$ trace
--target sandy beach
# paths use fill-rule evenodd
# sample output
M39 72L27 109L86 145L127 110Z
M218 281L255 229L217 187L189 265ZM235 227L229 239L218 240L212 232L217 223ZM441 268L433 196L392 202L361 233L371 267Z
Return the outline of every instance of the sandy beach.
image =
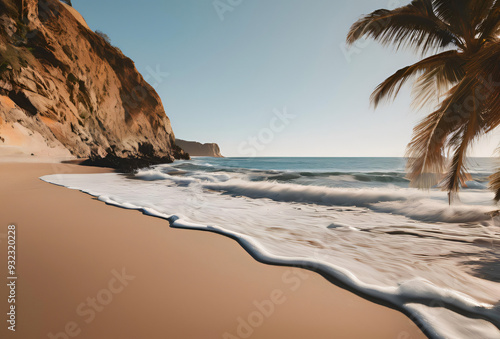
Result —
M83 193L43 182L38 178L42 175L60 173L90 173L107 171L103 169L64 164L0 163L0 205L0 260L4 282L0 287L3 315L0 337L5 338L306 338L381 338L410 339L426 338L413 322L400 312L372 303L333 285L317 274L300 269L268 266L257 262L234 241L216 234L170 228L167 221L146 216L136 211L109 206ZM6 315L8 311L6 278L7 228L9 224L16 224L16 263L17 267L16 304L16 333L7 330Z

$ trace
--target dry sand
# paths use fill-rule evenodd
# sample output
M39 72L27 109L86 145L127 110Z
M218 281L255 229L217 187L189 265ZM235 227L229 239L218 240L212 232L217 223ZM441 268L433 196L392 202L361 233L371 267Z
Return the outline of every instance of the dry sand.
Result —
M383 338L406 339L425 338L421 331L403 314L370 302L333 285L317 274L299 269L269 266L257 262L234 241L216 234L170 228L167 221L143 215L139 212L108 206L83 193L42 182L39 176L55 173L87 173L104 171L100 169L63 164L0 164L0 264L3 282L0 286L1 323L0 338L50 338L49 333L59 334L53 338L121 338L315 338ZM6 278L7 226L13 222L17 228L17 320L15 333L8 332L6 319L8 310ZM238 333L238 325L242 318L248 325ZM114 276L122 274L123 268L127 277L121 282Z

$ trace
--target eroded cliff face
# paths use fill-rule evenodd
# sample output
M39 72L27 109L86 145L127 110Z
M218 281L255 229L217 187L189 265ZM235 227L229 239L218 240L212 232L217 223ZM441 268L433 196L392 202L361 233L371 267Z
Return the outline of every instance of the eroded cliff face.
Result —
M203 144L198 142L181 140L180 138L175 140L176 145L177 145L191 156L196 156L219 157L223 157L220 150L219 146L215 143L205 143Z
M133 62L87 27L82 17L72 8L56 0L24 0L24 9L20 0L0 0L0 146L22 144L21 135L32 143L45 143L42 148L49 153L53 150L61 150L76 157L103 156L110 154L119 157L140 157L144 155L158 157L173 158L175 151L173 132L158 95L137 71Z

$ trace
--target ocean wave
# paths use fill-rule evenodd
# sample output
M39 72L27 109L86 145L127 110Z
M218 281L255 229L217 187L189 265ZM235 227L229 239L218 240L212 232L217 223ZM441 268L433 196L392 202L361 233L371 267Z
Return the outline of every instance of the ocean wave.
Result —
M312 180L317 179L330 179L333 183L336 181L349 181L353 182L357 181L361 183L385 183L408 184L409 180L405 178L405 173L383 172L371 173L349 172L293 172L289 171L271 175L261 175L253 178L251 180L266 181L294 182L303 179L308 179ZM254 175L259 173L252 172Z
M359 189L335 188L319 186L306 186L297 184L269 182L265 181L261 182L254 182L238 179L234 179L224 183L219 183L205 184L204 187L209 189L223 191L232 195L243 196L254 198L266 198L277 201L290 202L311 203L329 205L367 207L371 204L383 201L392 201L405 200L412 197L423 196L417 192L409 194L405 191L374 189Z
M427 193L413 189L401 188L341 188L290 183L288 181L298 178L298 173L282 173L274 176L258 177L251 177L252 181L244 179L235 179L234 175L222 172L192 172L189 176L179 175L170 168L166 169L151 168L137 171L134 178L148 181L163 180L169 180L180 186L199 185L207 189L218 191L235 196L243 196L255 199L270 199L275 201L301 203L307 203L334 206L352 206L369 208L377 212L402 215L415 220L431 222L461 223L486 221L492 219L491 215L496 209L492 206L480 206L472 204L457 204L449 206L445 193L437 192ZM483 184L475 182L469 183L469 190L479 189ZM346 176L344 172L333 172L340 176ZM325 176L327 173L318 173L318 176ZM366 175L377 177L371 172ZM268 178L274 179L269 182Z
M318 204L322 205L366 207L377 212L397 214L421 221L436 222L459 223L486 221L492 219L490 212L494 211L494 207L471 205L449 205L442 195L441 200L432 199L430 194L410 189L384 189L368 188L362 189L338 188L267 182L250 182L243 180L231 180L223 183L213 183L203 185L208 189L221 191L234 196L243 196L256 199L270 199L275 201Z
M370 209L382 213L389 213L402 215L415 220L430 222L462 223L488 221L492 219L491 213L496 210L494 207L458 204L450 205L446 202L432 199L414 199L395 202L381 202L370 205Z
M409 187L409 181L406 177L406 173L395 171L314 171L268 170L233 167L216 165L199 161L192 162L182 162L165 165L161 165L146 169L139 170L136 174L136 178L150 181L172 179L171 175L183 175L187 177L191 177L210 182L227 181L233 178L242 178L252 182L268 182L291 183L307 186L346 187L351 187L351 188L368 186L393 188L394 186L405 188ZM481 173L471 173L473 180L469 181L463 190L487 190L488 177Z

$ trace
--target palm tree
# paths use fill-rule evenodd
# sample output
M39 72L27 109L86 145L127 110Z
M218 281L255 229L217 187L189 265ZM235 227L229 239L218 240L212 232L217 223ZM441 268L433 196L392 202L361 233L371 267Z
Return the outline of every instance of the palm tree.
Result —
M470 178L466 168L466 157L468 148L479 137L495 129L500 123L500 38L500 0L413 0L410 4L393 10L380 9L359 19L351 28L346 38L349 46L362 37L371 38L385 45L393 45L397 48L411 48L422 56L422 60L399 70L379 85L372 94L371 100L376 108L383 100L395 98L403 85L413 79L413 107L420 109L431 105L433 111L416 126L407 150L408 163L407 168L412 187L429 188L437 185L449 193L450 203ZM496 191L496 199L500 201L500 169L490 180L490 187Z

